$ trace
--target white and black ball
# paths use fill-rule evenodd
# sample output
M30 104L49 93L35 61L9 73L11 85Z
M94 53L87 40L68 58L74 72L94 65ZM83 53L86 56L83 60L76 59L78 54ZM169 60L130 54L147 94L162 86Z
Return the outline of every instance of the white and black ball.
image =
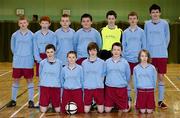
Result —
M74 102L69 102L65 107L66 112L71 115L75 114L76 112L77 114L77 104Z

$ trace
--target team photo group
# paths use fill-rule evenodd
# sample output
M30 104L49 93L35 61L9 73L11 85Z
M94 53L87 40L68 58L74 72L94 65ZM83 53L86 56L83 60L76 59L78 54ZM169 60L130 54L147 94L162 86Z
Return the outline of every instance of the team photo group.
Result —
M123 31L123 30L116 25L117 15L119 11L109 10L105 15L108 24L99 31L92 27L93 19L91 15L87 13L82 14L80 21L82 27L76 31L70 27L71 23L69 15L63 14L60 19L60 23L61 27L55 31L51 31L49 28L51 24L50 16L41 16L39 23L41 29L34 33L28 29L29 22L25 16L20 16L18 22L19 29L11 35L11 49L13 56L13 60L12 65L13 69L12 76L13 80L12 87L12 96L10 101L7 106L10 107L15 107L21 77L24 77L27 83L28 93L28 108L39 108L41 112L46 113L50 106L56 112L72 114L77 113L88 113L95 109L99 113L108 113L114 110L124 112L131 112L132 109L136 109L140 113L153 113L156 107L163 109L167 109L168 107L164 101L165 85L163 79L167 71L168 53L168 47L170 40L170 36L169 25L167 21L160 18L161 14L161 9L159 5L154 4L149 7L149 13L150 19L145 22L143 29L138 26L138 14L134 11L130 12L127 16L129 27ZM33 78L35 75L38 80L38 99L39 103L36 107L34 103L34 86ZM158 91L158 96L155 95L155 91Z

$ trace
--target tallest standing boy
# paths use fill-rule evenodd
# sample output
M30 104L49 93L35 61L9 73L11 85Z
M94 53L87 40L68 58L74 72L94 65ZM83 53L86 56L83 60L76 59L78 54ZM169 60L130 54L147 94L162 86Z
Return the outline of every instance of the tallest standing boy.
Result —
M159 5L153 4L149 9L150 15L152 19L146 22L145 25L145 30L147 41L147 48L152 58L152 64L156 67L158 74L158 86L159 90L158 105L160 108L165 109L167 108L167 105L163 102L164 98L164 83L163 79L164 77L164 73L165 75L167 70L168 52L168 46L170 41L170 37L169 26L166 20L160 19L161 11L161 9Z

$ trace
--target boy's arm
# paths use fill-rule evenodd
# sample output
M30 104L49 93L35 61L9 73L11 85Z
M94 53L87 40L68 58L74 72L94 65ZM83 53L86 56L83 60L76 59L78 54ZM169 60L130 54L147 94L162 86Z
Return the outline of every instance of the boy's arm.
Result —
M39 66L39 77L41 81L42 75L43 65L45 65L41 62Z
M122 44L123 48L122 55L124 58L126 48L127 46L125 33L123 33L122 38Z
M57 50L57 42L58 44L57 39L55 33L53 35L53 44Z
M104 75L107 76L107 62L105 60L105 64Z
M101 71L102 72L101 75L101 80L104 81L105 80L105 76L106 72L105 62L103 62L103 67Z
M57 54L61 46L60 47L60 42L58 40L57 33L55 33L56 41L57 39L56 48L56 57L57 55Z
M146 39L147 39L147 23L145 22L144 26L144 30Z
M170 36L169 25L168 22L165 26L165 33L166 43L167 47L168 47L170 40Z
M137 92L137 85L136 87L137 83L137 77L135 69L133 71L133 79L134 87L134 91Z
M103 78L105 78L106 74L106 63L104 61L103 66Z
M121 43L123 39L123 31L121 30L120 42Z
M32 43L32 53L34 57L34 44L33 40L34 36L34 33L32 33L32 41L31 39ZM34 60L35 60L35 59L34 58Z
M145 45L145 49L149 48L148 47L147 43L148 35L147 23L145 22L144 26L144 30L145 40L146 44ZM143 47L144 47L144 46L143 45Z
M59 46L58 42L59 44L57 37L55 33L54 32L54 36L52 37L54 37L54 41L53 45L54 45L56 50L55 53L55 57L57 57L57 53L59 49L59 48L58 44Z
M102 32L103 28L100 29L100 34L102 42L101 46L102 45L100 49L99 47L100 51L103 47L103 39Z
M74 39L75 35L75 31L73 31L72 44L73 42L73 49L75 52L75 40Z
M77 32L75 32L73 38L73 43L74 51L78 52L77 51L78 39L79 37Z
M102 47L102 39L100 34L97 30L96 37L96 41L98 42L96 42L100 50Z
M142 49L146 49L146 39L145 32L143 30L141 37L142 45Z
M13 34L11 37L11 50L14 55L15 42L15 38Z
M64 71L64 67L61 71L60 79L62 88L64 88L64 78L65 74Z
M154 66L153 70L154 68L153 74L152 72L154 83L153 81L154 85L154 88L156 88L157 75L157 72Z
M84 73L83 75L83 69L81 67L80 73L80 77L82 88L83 90L84 88L84 75L83 77Z
M36 40L37 40L35 36L33 38L33 43L34 53L34 57L38 64L39 63L41 63L39 62L43 59L40 58L40 54Z
M130 67L127 61L126 66L126 77L128 84L130 81L130 75L131 75L130 71Z

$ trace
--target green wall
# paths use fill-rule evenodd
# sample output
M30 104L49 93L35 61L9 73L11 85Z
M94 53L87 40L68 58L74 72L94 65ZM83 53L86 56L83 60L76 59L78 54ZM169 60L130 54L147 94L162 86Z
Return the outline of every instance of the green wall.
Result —
M72 20L75 21L79 21L80 16L85 12L89 13L93 15L95 21L99 21L104 20L105 16L105 13L109 10L113 9L114 10L118 13L118 20L127 20L127 16L128 12L133 11L137 11L140 17L140 20L143 21L149 19L149 15L148 9L151 4L155 3L159 4L162 8L162 17L166 19L168 19L173 22L174 21L178 19L180 15L180 13L175 11L180 11L180 0L0 0L0 20L17 20L17 15L16 17L15 12L16 8L24 8L25 10L25 15L29 17L31 19L33 14L36 14L40 16L45 15L49 15L52 19L56 21L59 20L60 16L62 12L62 9L70 9L71 11Z

